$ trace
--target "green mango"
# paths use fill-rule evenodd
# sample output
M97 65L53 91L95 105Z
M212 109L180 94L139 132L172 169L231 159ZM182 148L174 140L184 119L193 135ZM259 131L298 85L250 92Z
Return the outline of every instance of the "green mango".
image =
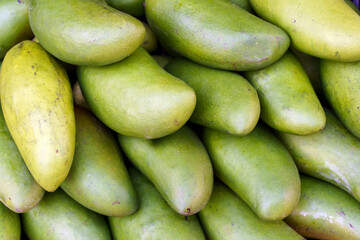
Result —
M301 135L311 134L319 131L324 128L326 121L325 113L308 78L304 69L299 61L291 52L287 52L278 62L266 68L256 71L246 72L245 76L258 92L261 105L261 119L270 126L275 129L284 132Z
M360 114L360 62L346 63L323 60L320 61L321 80L326 97L333 110L337 116L349 131L357 137L360 138L360 128L359 124Z
M76 81L72 88L73 94L74 103L79 106L83 107L84 108L90 109L83 95L79 84L78 81Z
M161 68L149 54L143 49L139 47L131 56L120 62L108 66L100 67L80 67L78 70L79 83L85 98L91 109L100 120L106 125L115 131L123 135L135 137L154 138L159 138L170 134L176 131L183 126L190 117L196 105L196 96L194 90L180 80L171 75Z
M196 213L202 209L206 204L210 197L213 185L213 172L210 160L205 148L200 140L189 127L185 126L176 132L163 138L152 140L124 136L118 135L120 145L129 159L155 186L170 206L177 212L184 215L191 215Z
M110 6L121 11L129 14L133 16L139 17L144 15L145 11L144 6L144 0L105 0Z
M283 30L249 13L228 0L146 0L146 17L151 28L157 36L159 41L166 49L176 53L205 66L227 70L234 70L239 71L261 69L275 62L285 53L289 46L290 42L289 38Z
M143 25L140 21L133 17L108 6L104 0L59 0L55 1L41 0L31 0L29 15L31 28L42 46L50 53L62 61L75 65L100 66L117 62L128 56L138 48L144 39L145 33L145 29Z
M152 56L157 63L163 68L165 68L168 63L169 63L172 58L169 56L153 55Z
M19 215L14 212L13 212L6 207L6 206L1 203L0 204L0 240L20 240L21 234L21 228L20 219Z
M13 46L22 41L33 37L33 34L29 24L28 10L30 4L30 0L1 0L0 3L0 60L3 59L7 51L11 49Z
M289 34L291 41L293 47L303 52L316 57L336 61L350 62L360 60L360 16L342 0L294 0L290 1L282 0L249 0L252 6L258 16L282 28Z
M212 128L232 134L241 135L245 135L251 132L255 127L258 121L260 114L260 102L256 91L247 80L236 73L209 68L192 62L188 60L178 58L170 61L166 66L165 70L171 74L181 79L195 90L197 98L197 103L194 111L191 116L190 121L206 127Z
M132 168L129 171L140 200L139 210L132 215L125 217L108 217L114 240L131 239L141 240L150 239L192 240L205 240L204 234L200 225L195 215L185 217L172 210L152 183L138 172L136 169Z
M299 235L286 224L282 221L271 222L262 220L251 210L245 202L223 184L219 182L215 182L213 192L209 202L204 209L197 214L208 239L215 240L257 240L261 239L274 240L304 240L304 238Z
M284 220L300 234L305 237L327 240L356 240L360 239L360 203L348 194L340 189L330 184L302 174L301 179L301 197L299 203L289 217Z
M37 183L31 175L24 162L14 142L6 125L2 111L0 110L0 154L1 158L0 165L0 201L13 211L19 213L28 211L36 206L42 198L44 194L44 190Z
M146 51L150 53L156 50L157 48L157 40L155 35L149 27L145 22L142 22L146 30L145 38L144 39L141 45L141 47L145 49Z
M66 72L56 61L53 57L44 50L38 43L26 40L13 47L6 55L3 62L0 78L1 92L1 103L5 121L22 157L35 180L47 191L55 191L65 179L70 169L74 155L75 139L75 121L71 88Z
M79 240L110 240L111 238L110 231L107 225L106 220L103 216L93 212L82 206L71 198L62 190L58 189L55 193L46 193L43 199L38 206L28 212L21 215L24 231L31 240Z
M351 134L335 116L333 113L326 109L327 124L321 132L303 136L289 134L278 132L277 134L292 156L299 170L299 171L331 183L346 191L360 202L360 140Z
M75 107L76 127L76 143L74 159L71 169L68 176L61 186L64 191L75 200L84 206L100 214L110 216L126 216L135 212L138 206L137 197L123 161L118 144L111 131L104 126L90 111L80 107Z
M260 218L267 221L275 221L280 220L288 216L297 204L300 196L300 180L298 171L290 155L286 149L276 137L262 124L259 122L255 129L249 134L245 136L237 136L224 133L211 129L205 128L203 131L202 140L210 156L214 169L215 175L247 203Z
M240 7L245 10L249 12L252 12L252 8L250 4L249 0L229 0Z

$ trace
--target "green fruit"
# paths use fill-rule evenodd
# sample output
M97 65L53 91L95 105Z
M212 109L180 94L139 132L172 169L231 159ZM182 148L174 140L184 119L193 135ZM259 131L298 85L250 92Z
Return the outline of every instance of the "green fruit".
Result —
M345 63L322 60L320 63L321 79L326 98L337 116L349 131L357 137L360 138L360 127L359 123L360 115L360 62L349 63Z
M150 53L156 50L157 48L157 40L155 35L146 23L142 22L146 30L145 38L144 39L141 45L141 47L145 49L146 51Z
M23 41L11 49L7 54L4 59L1 71L1 103L6 123L11 134L27 166L35 180L47 191L55 191L58 187L65 179L70 169L74 155L75 139L75 123L71 87L65 70L58 64L54 58L50 55L37 43L30 41Z
M303 240L303 238L282 221L270 222L262 220L249 208L247 204L228 188L220 182L215 182L213 192L209 202L204 209L199 212L198 216L202 226L208 238L214 240L241 240L239 239L254 240L264 239L273 240Z
M213 184L213 173L211 163L205 148L195 133L185 125L183 128L168 136L159 139L151 140L129 137L118 135L120 145L129 159L155 186L170 206L177 212L184 215L191 215L196 213L204 207L210 198Z
M276 61L285 53L289 46L290 41L286 33L279 28L271 24L260 19L237 6L228 0L146 0L146 17L151 28L154 32L163 46L167 49L205 66L228 70L236 70L238 71L259 69L268 66Z
M24 162L14 142L6 125L2 111L0 110L0 159L1 157L0 166L0 201L13 211L20 213L28 211L36 206L40 201L44 195L44 191L37 183L31 175Z
M89 210L76 202L60 189L53 193L46 193L43 199L38 206L28 212L21 215L24 231L31 240L80 240L110 240L111 238L110 231L104 217Z
M140 48L130 56L124 60L112 65L101 67L80 67L78 71L79 83L85 98L91 109L99 119L109 127L120 134L134 137L157 138L165 136L174 132L181 128L190 117L195 107L196 101L196 97L193 89L180 80L165 72L144 49Z
M11 49L15 45L20 42L26 39L31 39L33 36L29 23L28 11L30 3L30 0L2 0L0 3L0 59L3 59L7 51Z
M211 129L204 129L202 138L205 146L210 156L214 169L215 175L220 179L248 204L261 219L269 221L275 221L280 220L288 216L297 204L300 196L300 181L298 171L290 155L284 146L280 142L266 127L259 123L255 129L249 134L245 136L236 136L224 133Z
M300 234L305 237L320 239L343 240L356 240L360 239L360 203L358 202L348 194L340 189L332 185L322 181L303 175L301 178L301 197L298 205L291 214L285 221Z
M284 132L301 135L317 132L324 128L326 122L325 113L316 95L309 79L301 64L291 52L287 52L278 62L266 68L259 70L245 73L245 76L258 92L261 105L261 119L270 126L275 129Z
M110 7L102 0L59 0L55 1L41 0L31 0L29 16L30 16L30 25L36 37L44 48L53 55L64 62L76 65L81 65L100 66L110 64L121 60L128 56L138 48L144 39L145 33L145 29L141 22L135 18Z
M342 0L295 0L291 1L281 0L250 0L251 5L257 14L262 18L284 29L290 36L293 47L303 52L316 57L336 61L342 61L347 62L360 60L360 16Z
M182 80L195 90L197 98L197 103L194 111L190 119L194 123L232 134L241 135L245 135L251 132L257 124L260 113L260 102L256 90L242 77L236 73L223 71L202 66L185 59L173 59L166 66L165 70Z
M126 216L135 212L138 206L137 197L124 164L117 141L110 130L105 127L90 111L80 107L75 107L76 127L76 149L72 166L68 176L61 186L64 191L80 204L100 214L110 216Z
M234 3L243 9L249 12L252 12L252 8L250 4L249 0L229 0Z
M331 183L346 191L360 201L360 140L351 134L335 116L328 110L326 110L327 123L325 127L321 132L305 136L301 136L277 132L278 136L287 148L292 156L299 170L299 171Z
M129 14L136 17L143 16L145 11L144 6L144 0L105 0L109 5L121 11Z
M163 68L165 68L165 66L169 63L172 58L168 56L154 55L152 55L152 56L157 63Z
M0 204L0 240L20 240L21 234L21 228L20 219L19 215L13 212L1 203Z
M193 240L200 240L205 239L203 232L196 216L191 216L185 217L173 211L162 197L153 184L132 167L129 171L140 200L140 205L138 210L133 215L125 217L108 217L114 240L131 239L141 240L150 239Z

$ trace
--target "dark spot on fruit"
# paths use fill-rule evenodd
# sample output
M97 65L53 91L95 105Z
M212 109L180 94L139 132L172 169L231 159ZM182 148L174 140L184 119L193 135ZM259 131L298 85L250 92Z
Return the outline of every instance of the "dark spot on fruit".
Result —
M351 223L349 224L351 228L354 228L352 224Z
M34 65L30 66L33 68L31 69L34 69Z
M29 53L30 53L30 51L26 51Z
M37 74L35 71L34 73L35 77Z
M113 205L120 204L120 201L116 201L111 204Z
M58 153L58 149L56 149L56 153Z
M293 23L296 23L296 20L294 18Z
M11 198L9 197L10 202L11 200Z
M147 44L148 42L149 41L145 41L144 43L143 41L143 44Z
M188 219L188 216L185 216L185 221L189 220Z
M310 230L311 227L310 226L305 229L306 231Z
M22 1L21 0L17 0L18 3L22 4Z

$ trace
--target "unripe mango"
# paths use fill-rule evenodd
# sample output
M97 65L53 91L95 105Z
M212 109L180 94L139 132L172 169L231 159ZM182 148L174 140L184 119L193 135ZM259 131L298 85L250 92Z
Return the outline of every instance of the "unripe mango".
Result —
M0 201L0 240L20 240L21 234L21 230L20 219L19 215L13 212L7 208Z

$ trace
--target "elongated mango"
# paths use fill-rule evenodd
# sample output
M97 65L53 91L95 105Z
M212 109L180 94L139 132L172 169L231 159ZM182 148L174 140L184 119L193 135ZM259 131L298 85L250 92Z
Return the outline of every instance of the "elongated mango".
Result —
M144 6L144 0L105 0L109 5L123 12L125 12L133 16L139 17L144 15L145 11Z
M0 240L20 240L21 234L20 218L19 215L13 212L7 208L0 202Z

